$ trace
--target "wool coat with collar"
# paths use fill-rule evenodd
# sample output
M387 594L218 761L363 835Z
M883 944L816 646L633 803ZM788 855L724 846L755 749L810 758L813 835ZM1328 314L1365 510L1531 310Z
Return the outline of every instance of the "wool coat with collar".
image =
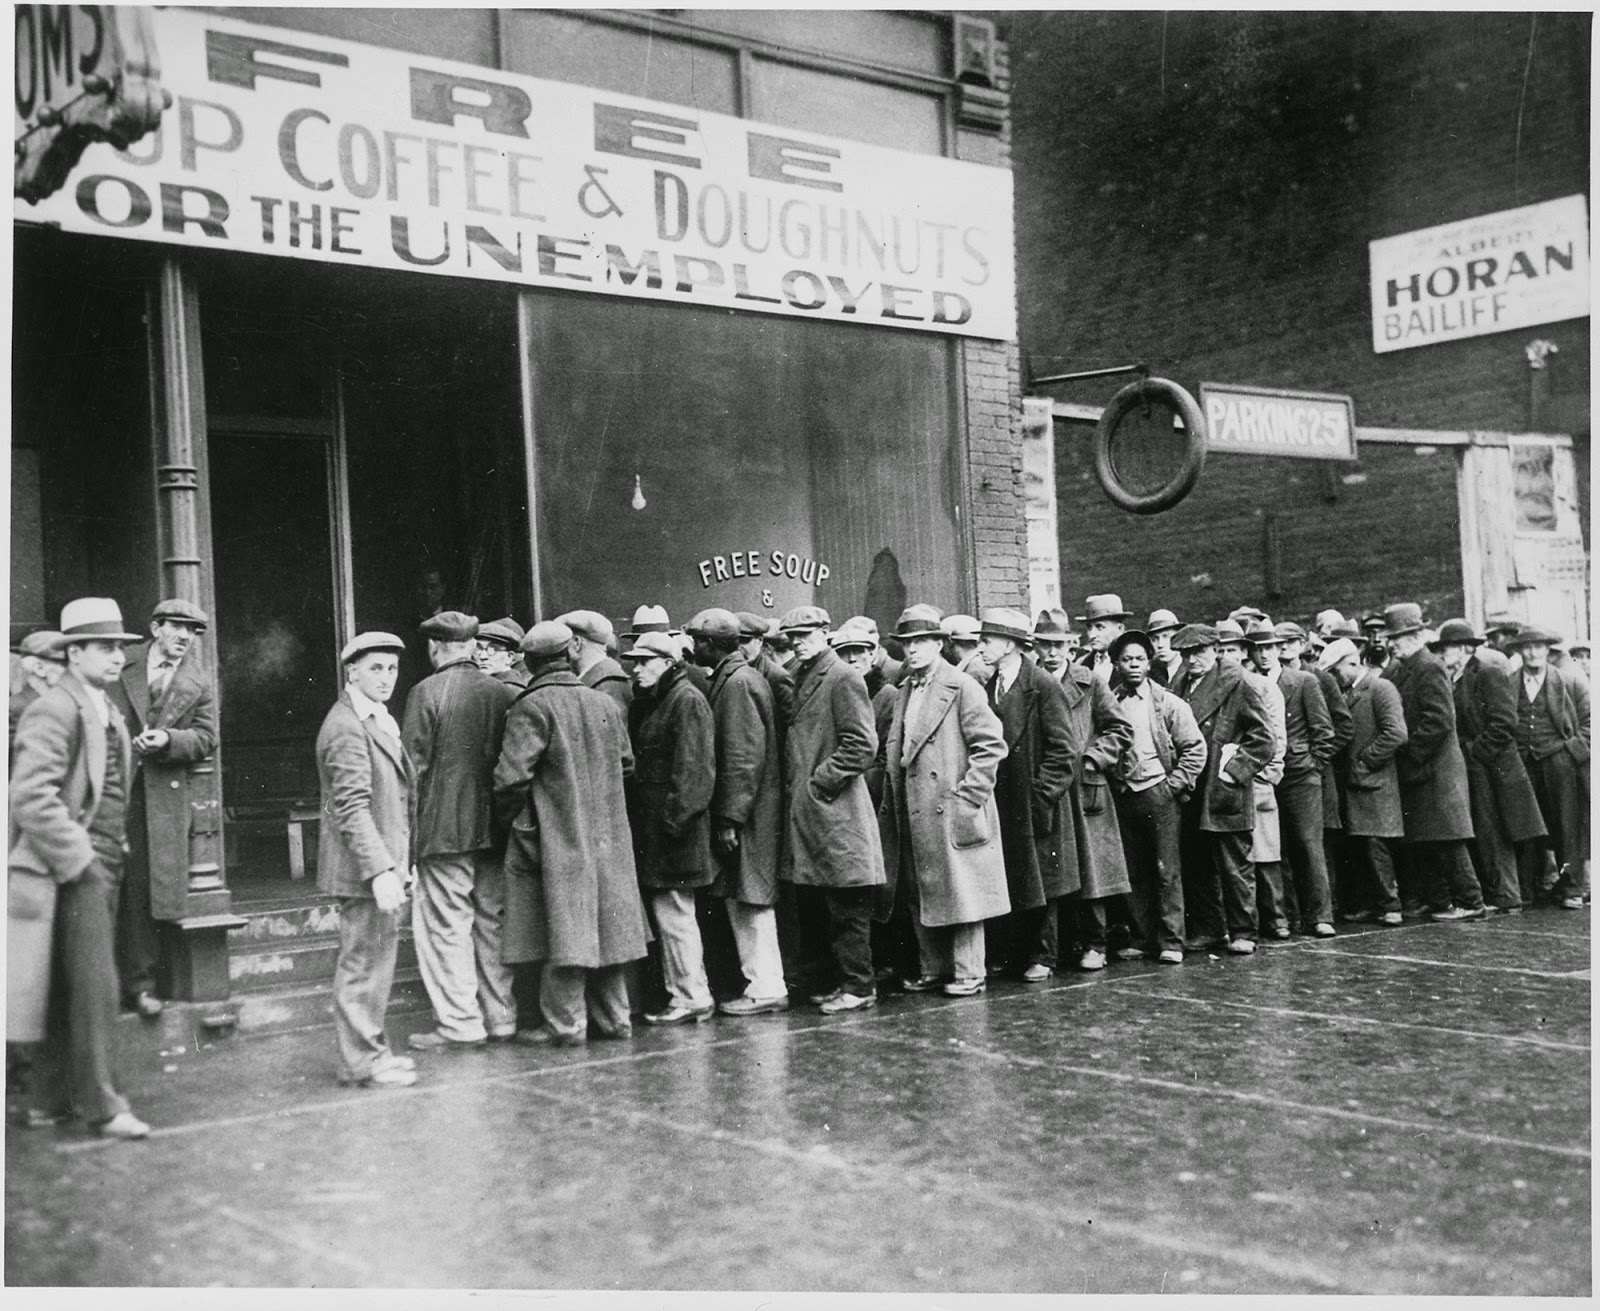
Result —
M1348 748L1344 791L1344 828L1353 837L1404 837L1404 818L1394 754L1405 745L1408 735L1399 692L1391 682L1366 669L1358 683L1344 693L1353 728Z
M673 665L653 688L636 698L633 708L639 719L632 735L635 769L630 790L629 814L640 885L652 889L689 889L711 885L715 875L711 857L709 812L716 778L716 736L712 709L706 698L688 678L686 666Z
M493 821L493 773L499 757L506 713L517 689L483 671L468 658L442 666L413 687L407 697L401 735L412 766L416 801L413 846L417 857L490 851L499 845Z
M1277 747L1264 691L1247 677L1243 670L1219 660L1210 671L1198 676L1186 670L1181 691L1208 746L1206 765L1190 805L1199 806L1199 827L1206 832L1254 831L1255 817L1254 780L1271 765Z
M1502 669L1491 668L1474 655L1454 682L1453 693L1458 734L1466 763L1474 826L1480 831L1491 825L1497 826L1506 841L1513 843L1546 836L1546 826L1524 763L1516 747L1517 707L1515 691Z
M710 701L715 727L715 784L710 807L712 826L731 824L738 827L738 847L729 853L712 852L717 871L714 892L750 906L774 906L777 900L783 824L782 757L773 696L768 680L737 650L717 664L710 681Z
M1073 778L1067 794L1072 823L1078 887L1075 895L1086 901L1127 893L1130 887L1119 826L1108 778L1132 740L1133 728L1109 689L1108 675L1072 665L1062 684L1067 706L1069 737L1074 761Z
M1399 691L1408 734L1407 744L1395 754L1407 842L1465 840L1474 836L1466 767L1455 725L1454 695L1447 672L1440 658L1424 648L1388 665L1382 673Z
M996 699L998 674L987 693L1002 725L1007 753L999 768L995 795L999 811L1011 908L1025 911L1078 890L1081 882L1073 810L1068 796L1078 760L1067 695L1061 682L1033 662L1023 658L1011 687Z

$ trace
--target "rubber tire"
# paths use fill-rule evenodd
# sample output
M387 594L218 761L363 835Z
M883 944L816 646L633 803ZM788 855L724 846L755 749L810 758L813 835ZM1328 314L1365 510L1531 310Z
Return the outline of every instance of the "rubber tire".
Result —
M1134 514L1149 515L1167 510L1181 502L1193 489L1202 473L1208 448L1204 417L1196 399L1178 384L1162 378L1151 377L1128 385L1117 393L1102 413L1096 428L1094 456L1096 475L1107 497L1120 508ZM1182 466L1170 481L1153 493L1137 494L1129 491L1117 482L1110 458L1111 439L1122 419L1136 406L1142 404L1146 397L1164 402L1181 417L1188 437L1187 448Z

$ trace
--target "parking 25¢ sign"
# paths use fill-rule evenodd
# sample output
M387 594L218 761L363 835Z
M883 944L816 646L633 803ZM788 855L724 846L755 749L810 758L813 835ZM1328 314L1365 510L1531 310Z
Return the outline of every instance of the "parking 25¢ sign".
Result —
M1204 382L1200 387L1201 406L1206 422L1208 450L1232 453L1281 456L1350 462L1357 459L1352 398L1348 396Z

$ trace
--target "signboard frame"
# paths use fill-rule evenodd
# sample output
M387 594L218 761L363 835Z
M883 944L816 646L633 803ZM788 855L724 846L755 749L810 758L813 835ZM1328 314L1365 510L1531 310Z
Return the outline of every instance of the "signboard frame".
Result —
M1359 460L1357 446L1353 397L1348 395L1210 382L1202 382L1199 387L1201 409L1206 418L1208 452L1311 459L1338 462L1355 462ZM1320 448L1298 449L1294 442L1286 440L1234 440L1219 435L1212 414L1212 397L1221 395L1244 399L1303 401L1323 408L1325 415L1335 406L1342 410L1344 422L1343 446L1336 449ZM1259 421L1252 416L1250 421L1253 425Z

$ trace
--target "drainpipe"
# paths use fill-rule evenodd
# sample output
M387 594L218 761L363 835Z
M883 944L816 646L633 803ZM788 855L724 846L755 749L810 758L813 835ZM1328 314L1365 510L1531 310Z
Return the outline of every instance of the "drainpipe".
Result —
M1527 431L1542 432L1546 430L1543 422L1551 397L1551 384L1549 358L1560 350L1556 342L1544 339L1534 339L1524 348L1529 368L1529 381Z

